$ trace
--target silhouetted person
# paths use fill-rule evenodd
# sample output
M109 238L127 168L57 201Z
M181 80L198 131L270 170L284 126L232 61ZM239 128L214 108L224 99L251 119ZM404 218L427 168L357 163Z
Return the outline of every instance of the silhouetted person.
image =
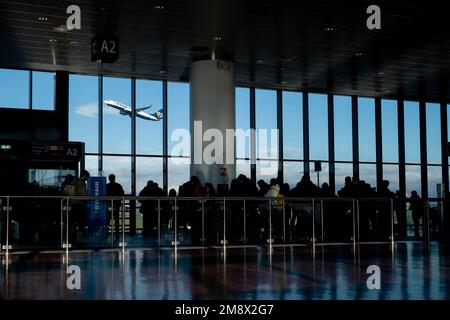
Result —
M414 225L414 233L415 237L419 237L419 228L421 220L423 217L423 210L424 208L422 199L418 196L417 191L416 192L415 190L411 192L410 210L412 211L412 217Z
M143 216L143 236L156 236L156 231L158 221L157 208L157 201L148 199L146 200L138 200L141 204L140 211ZM147 183L146 187L143 188L139 194L139 197L153 197L158 196L158 190L154 182L150 180Z
M69 218L69 223L73 223L73 228L72 230L76 233L74 234L76 237L78 232L83 232L87 226L87 200L72 200L70 201L72 208L72 216L70 220ZM86 170L82 170L80 173L80 177L75 181L75 190L76 196L88 196L86 181L90 177L90 173Z
M122 185L116 182L116 178L114 174L110 174L108 177L109 182L106 186L106 195L113 197L124 197L124 191ZM122 200L113 200L113 214L111 217L111 211L108 211L108 216L107 223L110 223L112 217L114 219L115 233L118 234L120 225L120 214L122 206Z
M399 189L396 192L396 197L394 203L394 209L396 213L398 225L398 235L401 239L405 239L407 235L407 224L406 205L406 201L404 196Z
M363 180L355 179L351 182L355 185L356 183L355 197L360 198L359 207L359 219L360 241L366 241L370 240L373 235L373 231L375 230L376 218L376 204L378 204L374 201L369 200L376 197L375 189L371 187L372 186Z
M169 190L169 192L168 196L171 197L176 197L177 195L176 190L172 188L172 189Z
M257 183L257 184L259 188L259 194L257 194L261 197L265 197L264 196L267 192L268 191L270 186L263 180L261 178Z
M375 228L377 233L381 238L380 240L387 240L390 234L391 224L391 212L391 204L390 200L381 200L378 204L378 214L376 218ZM377 190L377 197L384 199L394 199L396 194L389 190L389 181L384 179L381 183L379 190Z
M320 192L320 196L323 198L327 198L322 201L323 207L323 221L322 221L324 229L324 240L328 239L336 241L339 240L339 235L343 233L343 229L346 227L345 222L345 215L342 214L342 210L339 212L339 202L334 201L329 199L336 198L336 196L331 188L328 183L323 183Z
M336 197L334 193L328 183L323 183L320 192L320 196L326 198L334 198Z
M311 238L312 234L311 231L312 216L313 212L311 202L309 201L305 202L301 201L293 203L293 218L292 225L295 225L295 235L297 239L304 238ZM301 179L299 183L291 190L290 196L298 198L311 198L320 196L320 190L311 180L309 174L304 174Z
M285 197L287 197L290 193L290 187L288 183L285 183L281 185L280 189L280 193Z

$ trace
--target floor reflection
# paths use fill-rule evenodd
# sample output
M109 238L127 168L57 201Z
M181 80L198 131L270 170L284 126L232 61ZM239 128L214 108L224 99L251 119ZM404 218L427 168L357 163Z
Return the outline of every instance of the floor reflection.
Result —
M393 251L389 245L381 246L370 245L331 247L317 247L314 254L309 247L274 247L272 253L265 247L228 248L224 254L223 248L187 249L181 248L175 252L171 249L142 249L83 251L73 251L68 254L57 252L34 253L30 252L0 255L0 299L149 299L153 300L168 299L233 299L308 300L399 299L450 299L450 277L449 248L435 243L427 249L421 243L397 243ZM381 290L368 290L366 283L368 276L366 270L369 265L378 265L381 269ZM69 290L66 285L68 265L78 265L81 270L81 290Z

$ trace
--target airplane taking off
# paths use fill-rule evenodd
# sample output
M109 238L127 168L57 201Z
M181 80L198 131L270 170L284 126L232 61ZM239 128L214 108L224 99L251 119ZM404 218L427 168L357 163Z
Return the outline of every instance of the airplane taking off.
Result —
M143 111L152 107L152 105L149 105L151 106L136 109L136 116L143 119L147 120L156 121L160 121L163 117L162 109L156 112L151 114L150 114ZM120 115L127 115L132 116L132 111L131 107L128 106L119 102L112 100L104 100L105 104L113 108L119 110Z

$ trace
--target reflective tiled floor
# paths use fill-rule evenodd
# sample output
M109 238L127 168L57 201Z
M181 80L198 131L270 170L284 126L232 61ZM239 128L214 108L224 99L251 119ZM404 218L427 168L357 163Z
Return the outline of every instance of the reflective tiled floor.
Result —
M353 246L318 247L314 254L310 247L274 247L271 255L267 248L256 247L240 248L227 248L225 256L222 248L190 249L178 250L176 254L172 249L139 249L71 252L68 256L60 252L26 253L1 255L0 299L219 299L304 299L308 300L341 299L450 299L450 248L434 243L430 245L428 250L420 243L397 243L393 252L390 246L362 245L353 250ZM81 271L81 290L69 290L66 286L68 265L78 265ZM381 269L381 290L371 290L367 288L366 281L369 276L366 272L368 265L378 265Z

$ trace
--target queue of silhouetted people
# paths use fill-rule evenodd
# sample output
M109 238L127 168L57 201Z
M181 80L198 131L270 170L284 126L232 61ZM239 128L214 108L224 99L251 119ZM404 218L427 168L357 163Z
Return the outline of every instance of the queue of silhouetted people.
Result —
M227 239L239 241L245 236L249 240L260 241L268 237L269 230L267 201L251 200L258 197L274 198L271 202L271 211L272 237L290 241L310 240L312 236L312 226L314 217L315 238L319 239L322 235L319 227L323 218L323 241L350 241L356 231L358 240L389 240L393 231L397 237L404 238L407 233L407 221L406 216L407 204L398 191L395 193L391 191L387 180L382 181L379 190L362 180L356 178L346 177L344 186L335 194L326 182L320 187L312 182L308 174L304 175L292 190L289 185L274 178L267 182L260 180L255 184L245 175L241 174L231 182L229 190L221 187L218 192L210 182L202 185L198 177L194 176L180 186L178 194L172 188L168 195L156 182L150 181L139 194L140 197L180 197L177 204L177 226L191 231L193 244L199 242L202 237L202 220L205 225L204 236L214 242L221 239L223 232L227 233ZM140 201L140 211L143 216L143 235L148 236L156 236L158 223L163 227L173 226L174 200L160 201L149 199ZM425 205L415 190L408 202L412 215L415 236L418 236ZM223 201L206 199L203 204L199 201L182 200L183 197L230 197L230 201L223 207ZM295 199L321 198L322 209L316 204L314 208L310 200L288 200ZM356 210L352 198L362 199L358 202L358 217L354 217ZM233 197L248 198L245 205L243 201L233 200ZM223 227L224 213L226 221L225 231ZM396 221L395 227L391 222L394 217ZM344 201L333 201L339 198ZM355 231L354 223L358 225ZM202 209L205 215L202 218Z

